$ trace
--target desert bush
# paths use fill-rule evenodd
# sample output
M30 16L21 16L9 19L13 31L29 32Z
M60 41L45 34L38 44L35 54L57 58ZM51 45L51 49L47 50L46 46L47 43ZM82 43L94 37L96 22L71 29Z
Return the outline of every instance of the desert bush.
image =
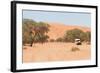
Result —
M68 38L65 36L63 38L63 42L69 42Z
M57 37L56 42L63 42L64 41L63 38L58 38Z
M82 30L78 29L71 29L73 30L66 31L64 38L65 39L70 42L74 42L76 38L77 39L81 39L81 41L84 41L85 40L85 36L86 36L84 32Z
M75 51L79 51L81 50L77 47L72 47L71 51L73 52Z
M55 42L55 40L54 39L50 39L50 42Z

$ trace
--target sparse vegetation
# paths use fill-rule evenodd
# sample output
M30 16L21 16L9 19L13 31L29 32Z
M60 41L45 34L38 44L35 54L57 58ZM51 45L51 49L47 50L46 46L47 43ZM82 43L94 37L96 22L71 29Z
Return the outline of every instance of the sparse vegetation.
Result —
M56 42L64 42L63 38L58 38L57 37Z
M72 47L71 51L73 52L78 51L79 51L81 50L77 47Z
M60 37L55 40L56 39L49 39L49 35L46 34L50 31L49 30L50 25L46 23L42 22L37 22L33 20L29 19L23 19L23 22L22 29L23 27L22 31L22 35L23 41L22 39L23 45L28 44L30 44L32 47L33 42L34 44L37 43L42 43L43 44L45 42L75 42L75 39L81 39L79 40L84 41L90 44L91 40L91 32L87 31L89 32L83 32L82 30L78 29L67 30L65 33L64 37Z
M55 40L54 39L50 39L50 42L55 42Z
M23 45L29 43L27 44L31 44L31 47L33 43L38 43L36 42L40 43L44 43L46 41L48 41L46 40L50 37L49 36L45 34L49 31L49 25L43 22L36 22L32 20L28 19L24 19L23 22L23 27L22 25L23 31L22 29L23 35L22 33L23 37Z
M86 39L86 33L79 29L72 29L74 30L70 30L66 32L64 37L67 41L72 42L76 41L74 40L76 39L80 39L81 41L85 41ZM89 36L88 39L90 38Z

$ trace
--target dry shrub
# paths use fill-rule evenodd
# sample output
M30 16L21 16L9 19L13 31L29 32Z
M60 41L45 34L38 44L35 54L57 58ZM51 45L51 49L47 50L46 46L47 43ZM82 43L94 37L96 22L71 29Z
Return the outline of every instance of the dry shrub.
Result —
M59 42L65 42L65 39L60 37L61 38L58 38L54 41Z
M54 39L50 39L50 42L55 42L55 40Z
M81 50L77 47L72 47L71 51L73 52L78 51L79 51Z

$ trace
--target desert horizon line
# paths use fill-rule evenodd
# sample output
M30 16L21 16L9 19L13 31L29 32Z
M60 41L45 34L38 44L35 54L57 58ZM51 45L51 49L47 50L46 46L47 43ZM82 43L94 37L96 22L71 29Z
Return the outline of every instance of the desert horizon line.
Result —
M67 24L62 22L58 22L54 21L56 22L52 21L38 21L31 19L27 19L30 20L38 22L42 22L50 24L50 25L55 24L59 25L72 26L76 26L81 27L92 28L90 26L86 26L83 24ZM23 18L23 20L26 19L28 18Z

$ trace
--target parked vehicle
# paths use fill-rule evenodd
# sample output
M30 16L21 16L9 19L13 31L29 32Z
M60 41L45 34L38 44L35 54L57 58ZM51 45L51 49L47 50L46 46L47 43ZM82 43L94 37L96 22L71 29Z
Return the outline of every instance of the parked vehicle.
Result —
M78 45L82 45L82 43L80 39L75 39L75 44Z

